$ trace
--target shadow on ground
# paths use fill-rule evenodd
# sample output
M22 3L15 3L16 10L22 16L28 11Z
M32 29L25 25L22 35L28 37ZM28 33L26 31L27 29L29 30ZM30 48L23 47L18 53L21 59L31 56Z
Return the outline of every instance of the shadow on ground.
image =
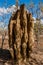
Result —
M9 50L3 49L0 48L0 59L5 60L11 60L12 58L10 53Z

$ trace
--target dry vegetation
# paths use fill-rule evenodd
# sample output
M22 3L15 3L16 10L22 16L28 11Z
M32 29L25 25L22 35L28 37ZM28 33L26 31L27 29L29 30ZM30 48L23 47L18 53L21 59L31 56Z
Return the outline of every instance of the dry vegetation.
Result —
M40 35L40 43L38 45L36 41L35 43L34 41L33 50L29 59L30 60L26 62L29 62L25 64L28 65L43 65L43 35ZM5 61L0 58L0 65L12 65L12 61L11 60L7 61L9 60ZM6 37L3 45L3 49L9 49L8 41L8 37L6 40ZM0 49L1 47L1 37L0 39Z

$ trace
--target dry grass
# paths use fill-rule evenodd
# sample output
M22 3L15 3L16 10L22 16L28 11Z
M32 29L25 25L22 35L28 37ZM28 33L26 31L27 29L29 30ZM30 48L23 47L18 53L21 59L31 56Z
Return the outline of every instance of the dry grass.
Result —
M38 45L35 41L33 48L33 50L28 61L28 58L26 63L21 62L23 63L20 65L43 65L43 36L41 34L40 39L40 43ZM13 65L11 60L9 61L4 62L4 60L0 59L0 65ZM9 49L8 40L9 39L6 39L4 40L3 49ZM0 49L2 44L1 43L2 43L2 39L0 38ZM16 65L18 65L17 63Z

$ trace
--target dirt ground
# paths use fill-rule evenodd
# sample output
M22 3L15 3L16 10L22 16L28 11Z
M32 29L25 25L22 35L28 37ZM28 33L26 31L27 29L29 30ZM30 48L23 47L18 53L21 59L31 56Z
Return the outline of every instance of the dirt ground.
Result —
M20 65L43 65L43 35L40 35L40 41L37 45L37 42L35 41L33 46L33 50L28 61L28 58L27 61L25 64L23 63ZM6 61L5 59L5 61L0 58L0 65L13 65L11 60ZM3 46L3 49L9 49L8 41L8 37L6 36ZM0 37L0 49L1 47L2 43L1 45L2 41ZM17 64L16 63L16 65L17 65Z

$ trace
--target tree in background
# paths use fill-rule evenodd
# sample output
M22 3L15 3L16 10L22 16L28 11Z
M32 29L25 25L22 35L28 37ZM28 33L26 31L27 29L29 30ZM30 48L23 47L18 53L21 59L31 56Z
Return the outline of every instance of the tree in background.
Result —
M7 14L3 13L2 18L2 22L4 23L2 27L2 34L1 32L2 38L2 43L1 48L3 48L3 44L4 44L5 37L7 33L4 31L6 31L5 27L6 29L7 25L5 21L6 15ZM6 3L7 0L5 0L5 3L4 1L3 6L6 6L7 5L7 1ZM4 9L3 10L4 12Z

